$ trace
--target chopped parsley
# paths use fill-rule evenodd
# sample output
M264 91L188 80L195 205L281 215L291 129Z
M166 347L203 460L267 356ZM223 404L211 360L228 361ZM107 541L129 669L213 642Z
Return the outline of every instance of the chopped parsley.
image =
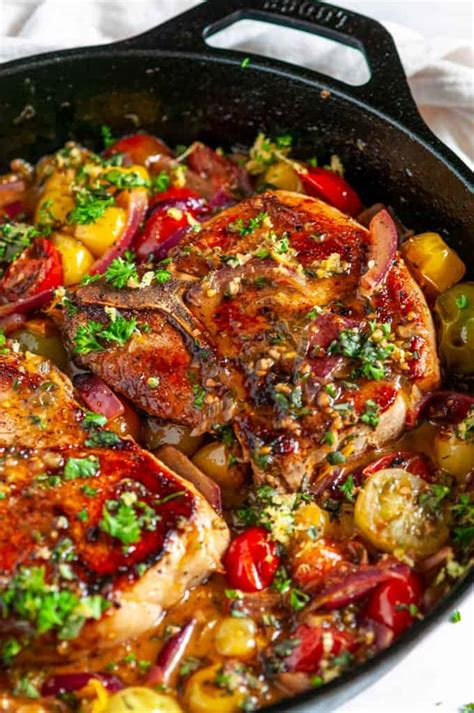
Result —
M455 543L461 547L469 547L474 541L474 501L467 492L459 495L455 504L451 506L451 511L454 521L453 538Z
M132 317L128 320L117 312L107 325L89 319L86 323L79 325L73 338L74 350L77 354L86 354L96 351L103 351L106 347L103 342L113 342L120 346L124 346L138 330L136 317Z
M240 218L233 222L229 223L228 227L233 231L238 232L242 236L248 235L253 233L254 231L262 226L265 220L269 217L267 212L261 212L245 222Z
M465 309L469 306L469 301L466 295L464 294L459 294L461 295L456 296L455 300L456 306L460 309Z
M172 276L170 271L165 269L160 269L155 270L155 278L158 283L161 284L168 282L171 278Z
M362 333L355 328L341 331L337 339L328 346L328 354L340 354L359 363L358 367L354 369L351 376L363 376L368 379L378 381L382 380L386 376L385 364L390 358L394 350L395 346L387 340L391 337L390 324L383 324L379 326L385 337L380 341L374 341L373 334L377 328L377 324L371 323L369 333Z
M85 415L81 423L81 427L87 430L91 428L102 427L107 423L107 419L105 415L97 413L90 411L86 411Z
M430 484L427 490L419 494L418 499L419 505L429 512L434 514L438 514L442 506L443 502L450 492L450 487L438 484Z
M110 500L106 502L102 512L102 517L99 526L102 531L119 540L126 546L136 543L140 540L142 531L144 529L152 531L161 517L147 503L138 500L136 494L128 492L122 494L119 500Z
M16 259L21 253L25 249L30 246L34 238L39 236L40 232L36 227L22 223L7 222L0 225L0 263L5 262L9 263Z
M101 181L105 181L109 184L121 190L139 187L149 187L149 182L145 179L137 172L131 171L127 172L116 168L114 168L99 177Z
M94 430L96 429L90 431L88 439L85 441L85 445L89 447L108 447L117 445L122 442L120 438L115 432L108 430Z
M100 467L98 460L94 455L82 458L68 458L68 459L64 468L64 480L72 480L78 478L86 478L96 476Z
M376 429L379 423L379 414L378 416L379 409L378 405L374 401L369 399L365 403L365 408L363 412L360 417L360 421L368 425L373 429Z
M192 388L194 396L193 403L194 406L199 409L202 409L207 391L199 384L193 384Z
M338 488L343 494L349 502L353 502L354 498L354 492L355 488L354 479L351 473L346 479L344 483Z
M18 682L14 688L13 692L15 696L23 696L27 698L34 699L40 699L40 692L36 684L32 681L30 677L25 675L20 678Z
M75 593L66 589L60 589L57 584L50 584L45 581L45 567L24 567L17 572L10 581L8 587L0 593L0 607L4 618L10 616L18 618L33 625L38 635L54 630L57 634L59 639L69 639L76 638L87 618L99 619L108 606L108 602L99 595L80 597Z
M246 68L250 65L250 59L249 57L245 57L241 62L240 66L245 69Z
M461 614L459 610L456 610L451 613L450 620L451 623L457 623L461 621Z
M107 125L102 125L100 128L102 140L104 145L104 148L108 148L116 142L113 137L111 128Z
M94 223L102 217L107 209L115 203L113 196L103 189L98 189L81 188L76 192L75 199L75 208L67 215L67 221L72 224L84 225Z
M179 669L179 675L182 679L187 676L191 673L197 670L202 664L201 659L192 656L188 656L183 660Z
M126 251L123 256L115 258L110 264L104 274L105 280L114 287L121 289L127 285L130 280L131 280L137 284L139 279L136 266L133 255L130 251Z
M344 463L346 460L345 456L339 451L337 449L336 451L330 452L326 457L329 464L334 465L338 465Z
M158 175L152 177L151 182L151 187L154 192L159 193L166 191L170 185L170 178L168 174L164 171L160 171Z

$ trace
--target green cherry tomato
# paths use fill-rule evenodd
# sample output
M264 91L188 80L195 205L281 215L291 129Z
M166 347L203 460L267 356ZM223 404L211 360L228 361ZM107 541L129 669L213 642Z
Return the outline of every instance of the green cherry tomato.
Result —
M441 358L447 369L456 373L468 375L474 373L474 283L459 283L442 294L436 299L435 311L439 320L439 346Z

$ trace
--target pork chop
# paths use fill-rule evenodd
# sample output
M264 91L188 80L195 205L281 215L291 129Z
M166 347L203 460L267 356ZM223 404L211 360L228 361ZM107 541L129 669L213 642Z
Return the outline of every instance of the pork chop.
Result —
M189 588L220 567L220 559L229 541L228 527L194 487L132 441L102 428L93 414L86 415L74 399L71 384L50 362L27 352L26 356L5 348L0 355L0 635L4 638L14 636L24 645L36 644L44 657L72 657L85 647L95 651L139 635L158 624L165 610L175 605Z
M387 271L384 282L368 297L361 297L358 283L367 269L371 234L362 225L316 198L278 190L249 198L217 215L192 232L171 252L170 281L165 285L148 280L141 288L127 287L116 291L102 281L78 289L70 296L75 312L74 318L60 320L71 351L78 360L131 399L147 413L190 425L199 433L230 420L258 482L292 490L325 475L369 447L378 447L401 434L408 411L415 407L423 392L435 388L440 378L431 315L421 291L398 253ZM92 317L105 321L111 307L152 326L149 332L136 334L121 348L107 343L94 353L78 354L77 331ZM152 398L142 386L154 383L160 383ZM129 374L134 383L127 386L117 372ZM170 409L169 394L176 402ZM137 352L147 355L137 361Z

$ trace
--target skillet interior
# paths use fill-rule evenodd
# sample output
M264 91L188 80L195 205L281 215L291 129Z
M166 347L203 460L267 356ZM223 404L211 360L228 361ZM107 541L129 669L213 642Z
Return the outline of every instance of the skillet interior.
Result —
M90 136L100 136L100 125L107 123L116 135L136 130L137 126L152 131L175 145L200 138L214 145L250 144L260 129L271 135L289 131L294 136L297 153L325 158L338 152L347 168L347 177L367 203L381 200L392 205L403 221L415 230L437 230L459 251L473 277L472 244L474 225L470 172L453 154L435 139L417 115L390 38L377 23L348 13L353 27L366 36L357 42L350 30L345 40L356 46L369 42L372 56L380 51L382 68L378 67L378 81L361 88L350 88L311 72L261 58L252 58L251 67L241 68L242 55L205 48L201 34L206 25L240 8L239 17L258 17L293 25L289 8L312 4L253 0L252 7L273 11L271 15L242 10L243 0L217 0L141 37L109 47L55 53L7 64L0 68L1 109L0 124L0 170L7 170L8 161L17 156L36 159L73 137L90 143ZM470 585L470 580L461 581L433 613L413 626L387 651L318 691L307 693L267 710L286 711L329 711L370 684L407 652L425 630L434 625ZM313 18L306 28L340 38L340 32L329 31L338 18L335 8L335 19Z

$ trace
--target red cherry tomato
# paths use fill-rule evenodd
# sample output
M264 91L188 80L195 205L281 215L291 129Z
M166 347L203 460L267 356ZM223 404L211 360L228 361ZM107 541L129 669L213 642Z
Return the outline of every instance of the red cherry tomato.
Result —
M343 632L333 627L310 626L306 624L300 624L291 637L299 642L285 661L288 670L294 672L316 673L319 669L321 661L324 657L338 656L344 651L352 652L355 648L355 640L349 633Z
M260 527L251 527L233 540L224 558L227 580L231 587L247 592L255 592L264 589L270 585L272 581L279 564L276 544L271 540L267 531Z
M124 154L125 163L131 164L144 165L151 156L159 154L171 156L171 152L164 142L157 138L148 134L143 133L139 133L120 139L104 151L104 156L109 157L118 153Z
M50 241L44 238L36 238L30 247L25 250L8 268L0 282L0 294L4 295L9 301L13 301L29 297L41 292L59 287L63 282L63 268L60 253Z
M162 208L158 207L146 222L142 232L138 237L135 246L135 250L139 258L143 259L147 259L149 255L155 255L160 248L163 248L163 254L159 257L165 257L166 251L175 245L173 238L176 237L176 242L178 242L183 230L189 227L189 221L185 211L179 211L178 217L170 212L170 206L165 204Z
M406 579L394 578L378 586L372 593L369 600L367 611L369 618L390 628L396 637L412 624L414 618L409 609L410 605L418 606L422 596L422 585L418 576L411 572Z
M164 191L155 194L150 201L150 206L166 202L175 205L179 208L185 208L186 210L207 211L207 203L197 192L185 187L177 187L171 186Z
M362 471L363 475L367 477L382 469L395 467L403 469L428 481L431 481L432 475L428 459L422 454L400 451L395 451L379 458L366 466Z
M309 168L306 174L299 174L305 190L310 195L320 198L341 211L351 216L358 214L362 209L362 204L357 194L341 176L333 172L323 168L316 167L314 168Z

